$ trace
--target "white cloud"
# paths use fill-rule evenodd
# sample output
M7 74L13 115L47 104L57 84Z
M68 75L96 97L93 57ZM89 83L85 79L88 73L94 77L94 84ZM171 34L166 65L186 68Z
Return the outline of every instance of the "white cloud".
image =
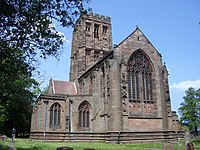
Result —
M62 36L62 41L68 43L66 44L70 44L71 43L69 39L68 40L63 32L57 32L58 35Z
M180 90L182 91L183 89L184 91L191 87L195 88L196 89L200 88L200 80L195 80L193 81L184 81L177 83L175 83L171 85L170 86L171 89Z
M67 40L65 40L69 45L71 43L70 40L65 38Z
M62 36L62 41L68 43L66 44L70 44L71 43L69 39L67 38L66 37L64 33L59 31L57 31L57 34L60 36ZM55 29L56 27L55 23L51 23L49 26L50 28Z

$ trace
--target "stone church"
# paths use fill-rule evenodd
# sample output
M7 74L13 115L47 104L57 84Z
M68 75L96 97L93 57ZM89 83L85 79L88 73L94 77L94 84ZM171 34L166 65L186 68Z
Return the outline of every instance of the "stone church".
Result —
M163 64L161 55L138 27L120 43L113 47L112 38L112 33L111 18L91 13L80 16L75 25L73 33L70 68L70 81L61 81L51 79L49 83L49 94L42 94L38 97L37 102L33 109L30 138L35 140L58 141L102 141L110 143L127 143L144 141L167 140L173 140L179 136L178 128L178 121L176 113L171 111L171 104L168 80L168 72L165 64Z

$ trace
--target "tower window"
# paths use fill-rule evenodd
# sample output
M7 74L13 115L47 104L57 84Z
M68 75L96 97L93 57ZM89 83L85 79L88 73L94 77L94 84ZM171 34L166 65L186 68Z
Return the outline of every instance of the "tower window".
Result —
M57 129L61 128L60 127L61 112L61 108L60 104L56 103L52 105L50 109L50 128Z
M89 32L91 27L91 23L86 22L86 31L88 31Z
M95 38L99 38L99 25L98 24L94 24L94 36Z
M107 35L108 27L103 25L103 29L102 33L105 37L106 33Z

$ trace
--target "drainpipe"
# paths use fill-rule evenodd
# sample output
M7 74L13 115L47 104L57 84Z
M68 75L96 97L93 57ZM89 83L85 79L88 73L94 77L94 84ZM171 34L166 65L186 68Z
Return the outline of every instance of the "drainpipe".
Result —
M47 110L48 100L44 100L45 109L44 114L44 144L46 141L46 116Z
M69 132L71 132L71 119L72 121L71 114L71 106L73 102L73 101L69 96L68 100L69 98Z

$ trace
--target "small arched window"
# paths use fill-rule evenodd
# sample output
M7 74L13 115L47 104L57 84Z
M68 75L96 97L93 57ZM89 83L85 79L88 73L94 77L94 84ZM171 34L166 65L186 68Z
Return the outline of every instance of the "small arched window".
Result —
M56 103L52 105L50 109L50 128L54 129L58 129L62 126L60 126L61 116L61 105L57 103Z
M133 101L131 100L138 101L149 101L153 100L152 81L152 74L153 72L152 67L146 55L145 55L140 49L132 54L128 62L128 85L129 101Z
M79 113L79 129L84 130L89 130L90 126L90 106L88 102L86 101L85 101L81 103L78 109Z

